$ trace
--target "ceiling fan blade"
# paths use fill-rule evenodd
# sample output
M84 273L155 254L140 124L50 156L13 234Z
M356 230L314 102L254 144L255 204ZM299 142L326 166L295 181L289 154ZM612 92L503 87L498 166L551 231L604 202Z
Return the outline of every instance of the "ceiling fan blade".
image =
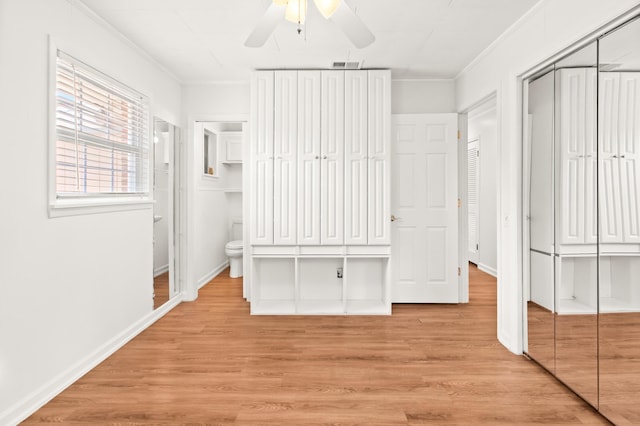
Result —
M369 45L375 41L375 37L373 34L347 4L345 0L342 0L330 19L335 22L357 48L363 48Z
M272 2L271 4L257 25L246 40L244 44L247 47L262 47L273 32L277 26L284 18L286 9L286 5L278 5Z

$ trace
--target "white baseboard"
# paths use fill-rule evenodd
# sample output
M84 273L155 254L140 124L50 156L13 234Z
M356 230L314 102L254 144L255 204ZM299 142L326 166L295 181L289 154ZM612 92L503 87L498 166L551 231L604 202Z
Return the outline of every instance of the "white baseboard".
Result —
M229 264L228 260L227 260L220 265L209 273L199 279L197 283L197 288L200 289L223 271L229 266Z
M32 414L115 352L171 310L181 302L181 296L173 297L173 298L129 327L76 364L17 403L0 413L0 425L16 425L23 421Z
M169 271L169 264L165 264L167 265L164 265L154 269L154 278L168 271Z
M492 276L497 278L497 270L486 265L479 263L478 264L478 269Z

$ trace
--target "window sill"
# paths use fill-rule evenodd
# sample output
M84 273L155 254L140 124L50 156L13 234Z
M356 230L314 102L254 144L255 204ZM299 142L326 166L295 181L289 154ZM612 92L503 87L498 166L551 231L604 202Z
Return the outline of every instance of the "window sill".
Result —
M143 198L123 198L121 199L69 199L57 200L53 203L49 205L49 217L52 218L81 215L96 214L115 212L138 210L151 209L154 203L153 199Z

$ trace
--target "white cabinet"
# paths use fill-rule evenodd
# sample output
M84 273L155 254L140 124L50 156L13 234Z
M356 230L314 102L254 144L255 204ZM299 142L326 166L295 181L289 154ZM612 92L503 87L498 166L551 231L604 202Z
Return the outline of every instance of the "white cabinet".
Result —
M246 254L251 267L252 313L257 314L389 314L391 309L389 293L390 213L390 70L342 71L289 70L256 72L252 80L252 132L249 164L251 211L251 238ZM272 137L262 133L271 131Z
M275 75L274 134L273 220L274 236L273 243L281 245L296 245L296 214L297 210L296 199L296 183L298 135L298 118L297 71L277 71Z
M637 118L640 114L640 72L601 72L599 101L601 113L599 117L599 157L600 161L599 174L600 200L600 242L604 244L626 244L626 247L618 247L616 251L638 251L637 244L640 244L640 205L637 194L640 183L640 176L638 148L640 144L640 122ZM633 243L636 247L628 247Z
M586 250L594 252L597 240L596 203L596 142L595 125L596 110L595 106L596 82L596 73L594 69L582 68L569 68L558 71L557 111L557 127L559 158L560 176L557 205L559 230L558 234L560 250L566 252L583 251L585 243L592 246Z
M225 131L219 133L220 142L224 150L225 154L223 161L223 163L230 164L242 163L243 143L243 133L240 131Z
M344 71L298 71L298 141L299 145L298 166L298 245L342 245L344 240L343 234L344 200L343 166L344 128Z
M391 109L391 74L385 70L368 71L368 202L368 244L378 244L385 245L390 244L390 176L389 171L390 163Z
M362 315L387 315L391 313L389 286L390 275L388 254L373 255L351 254L337 252L322 254L273 254L265 254L261 251L252 258L253 294L251 302L251 313L255 315L293 314L316 315L335 315L339 314Z
M355 71L345 73L345 193L345 244L366 245L368 240L368 166L368 84L367 71Z
M251 162L250 173L251 201L250 240L253 245L271 245L274 241L274 157L274 72L270 71L254 73L251 80L251 125L250 140Z
M298 235L297 244L315 245L320 244L320 169L321 141L320 124L321 116L320 112L321 104L321 71L298 71L298 139L299 149L297 177L298 181L298 214L297 219Z
M344 71L323 71L322 76L321 115L320 186L321 203L320 218L320 243L324 245L342 245L344 241L344 141L345 137L344 128L345 119L344 110Z

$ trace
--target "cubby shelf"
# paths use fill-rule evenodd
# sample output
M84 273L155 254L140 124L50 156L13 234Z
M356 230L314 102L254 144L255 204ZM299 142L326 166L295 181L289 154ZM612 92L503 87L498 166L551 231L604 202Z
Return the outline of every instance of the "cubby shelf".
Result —
M251 308L253 314L343 315L347 314L364 315L389 315L391 311L389 284L389 256L374 257L326 256L292 255L286 256L263 255L253 257L252 300Z

